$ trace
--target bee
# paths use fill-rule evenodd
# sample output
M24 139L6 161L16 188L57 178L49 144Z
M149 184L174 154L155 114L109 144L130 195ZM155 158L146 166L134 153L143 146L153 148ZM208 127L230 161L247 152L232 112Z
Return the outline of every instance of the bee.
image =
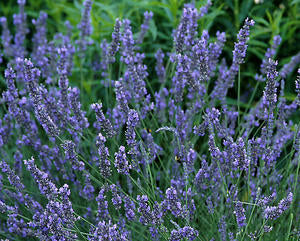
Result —
M175 159L178 163L182 163L182 161L180 157L180 156L175 155Z
M148 133L152 133L152 130L148 128L144 128Z

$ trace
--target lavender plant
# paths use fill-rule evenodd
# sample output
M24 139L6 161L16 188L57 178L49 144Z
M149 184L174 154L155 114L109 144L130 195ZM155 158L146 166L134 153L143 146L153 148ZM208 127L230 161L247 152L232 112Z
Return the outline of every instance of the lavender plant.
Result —
M151 11L146 11L139 33L135 34L129 19L116 19L111 41L104 39L92 39L91 15L93 2L89 0L84 1L82 19L77 27L80 34L76 35L67 22L67 34L59 33L47 39L47 14L41 12L39 18L32 20L36 29L32 36L33 48L26 48L25 41L28 36L27 18L25 1L18 0L20 12L14 16L16 31L14 37L5 17L1 17L1 65L6 64L3 76L7 87L1 93L0 138L0 237L9 240L200 240L298 240L300 231L299 185L300 157L300 125L293 116L299 115L300 97L300 53L296 53L285 66L275 57L281 41L280 35L274 37L272 46L267 50L257 73L251 73L251 80L261 87L241 92L240 85L247 82L249 78L239 75L247 66L247 50L255 22L247 17L237 35L232 54L232 63L228 65L222 51L226 43L226 33L218 31L214 37L208 30L200 31L198 23L209 13L210 1L198 10L194 4L186 4L182 11L182 16L173 34L173 49L157 49L154 54L156 64L151 68L141 46L155 17ZM297 67L299 75L295 81L295 95L292 99L285 96L285 81L291 77ZM100 45L100 66L92 66L88 60ZM97 96L89 95L94 92L85 85L90 77L97 80ZM155 70L151 76L156 75L156 81L149 78L150 69ZM230 102L234 95L237 99L236 105ZM233 88L238 81L238 91Z

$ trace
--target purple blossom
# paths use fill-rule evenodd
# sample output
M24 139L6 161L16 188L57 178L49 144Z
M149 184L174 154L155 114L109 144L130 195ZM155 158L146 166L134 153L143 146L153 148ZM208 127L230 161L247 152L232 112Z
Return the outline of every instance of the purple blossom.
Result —
M64 161L68 163L70 162L72 166L73 169L76 170L83 171L85 168L85 166L83 162L78 160L78 157L75 148L75 144L73 141L67 140L62 144L62 146L65 151L65 155L66 161Z
M11 185L15 187L19 192L23 190L24 190L25 186L24 185L21 181L19 177L15 173L9 166L5 161L1 161L0 163L0 167L3 173L6 173L9 181Z
M1 42L3 46L4 54L9 57L14 55L14 50L11 42L12 38L12 37L7 25L7 19L5 17L1 17L0 20L0 21L2 28Z
M51 118L44 103L41 91L37 83L37 79L40 74L39 70L33 67L33 65L31 61L25 58L24 62L24 66L25 72L24 76L31 99L33 103L35 114L37 118L47 133L51 136L57 136L59 133L59 129Z
M126 141L128 145L131 149L130 154L131 154L135 153L136 145L137 147L136 138L135 127L136 127L139 121L139 116L137 112L135 110L131 109L128 114L128 118L126 123L127 127L125 134L126 138Z
M170 240L173 241L179 241L183 239L191 240L191 241L196 239L199 234L198 231L189 226L186 226L182 228L179 228L179 230L175 230L175 229L171 231Z
M114 28L114 30L112 34L112 42L111 42L109 51L108 56L110 57L110 61L112 64L115 60L114 56L119 49L121 36L120 29L122 25L122 22L117 17L116 22Z
M110 122L104 115L104 114L102 110L102 104L96 103L91 105L91 108L95 111L97 120L99 123L101 127L105 132L109 138L112 138L116 133L116 132L113 128L111 123Z
M53 200L57 197L58 193L58 190L54 183L50 180L48 174L38 169L34 162L34 158L32 156L31 159L27 160L24 160L24 163L27 169L28 170L29 170L32 176L38 184L41 194L44 194L47 198L49 200Z
M115 167L116 167L118 172L122 174L129 175L129 170L131 169L131 165L129 165L126 155L125 148L124 146L120 146L119 149L120 150L116 153L115 154Z
M162 204L163 209L171 211L171 212L175 217L179 217L179 216L183 215L183 208L181 204L181 203L178 198L176 189L172 187L171 187L166 190L166 197Z
M110 187L110 189L112 193L112 199L111 199L113 204L116 210L117 208L117 210L121 209L122 202L122 198L119 194L117 188L115 184L111 184Z
M81 32L81 37L89 36L91 34L92 30L90 16L92 5L93 1L89 0L85 0L83 6L84 4L84 8L81 21L78 27Z
M88 236L88 240L92 241L105 240L128 240L126 236L126 233L121 232L116 224L112 224L110 220L108 222L102 221L99 222L97 226L90 231L91 236Z
M136 216L135 213L135 203L127 196L126 196L123 198L125 211L126 218L130 221L131 221L135 220Z
M297 102L299 107L300 105L300 67L298 70L298 74L297 78L295 82L295 84L297 96L296 104Z
M280 70L279 74L281 78L285 79L293 70L298 64L299 66L300 60L300 51L298 54L292 57L289 63L285 64L281 70Z
M208 71L210 77L213 77L215 73L214 71L215 71L217 64L218 61L223 49L226 39L226 37L225 32L219 32L219 31L216 33L217 37L217 41L209 44L208 65L209 70Z
M73 110L73 114L74 114L72 118L70 118L70 121L73 126L76 130L83 130L89 126L89 124L87 119L85 116L85 112L81 110L81 104L79 98L79 96L80 92L78 88L74 87L75 88L69 87L68 92L69 107Z
M280 35L275 35L273 39L273 43L271 47L272 48L268 48L264 58L260 67L262 69L260 69L262 74L267 74L267 68L269 60L269 59L273 59L276 53L276 51L281 42L281 38Z
M96 198L97 203L98 207L97 214L97 220L109 220L110 218L110 217L108 209L108 202L105 195L106 189L105 187L102 187L99 192L98 196Z
M109 153L108 149L105 145L106 139L101 133L99 133L96 141L96 145L98 149L98 153L100 157L100 173L105 177L109 177L111 174L111 170L110 166L111 166L109 159Z
M27 53L24 45L25 43L26 34L30 31L29 30L27 27L27 16L24 10L24 5L25 7L26 1L24 0L18 0L19 9L19 13L13 15L13 20L14 24L16 27L16 33L14 39L14 53L13 53L15 56L16 57L24 58Z
M153 219L154 218L152 214L151 209L148 203L148 197L145 195L141 195L143 196L138 195L137 198L138 203L139 205L138 212L139 212L141 216L140 217L140 222L144 225L148 225L152 223Z
M243 207L242 203L239 201L238 200L235 204L235 208L234 213L236 217L237 225L238 223L239 228L241 228L245 226L246 226L246 222L244 221L246 221L245 210Z
M165 79L165 68L163 64L163 60L165 55L164 54L162 50L160 48L155 54L156 61L156 65L155 69L159 80L162 84L163 83Z
M153 14L150 10L150 12L146 11L145 13L144 11L144 21L142 25L141 26L141 30L137 40L137 43L140 44L142 43L144 38L146 34L148 29L149 29L149 23L151 20L153 16Z

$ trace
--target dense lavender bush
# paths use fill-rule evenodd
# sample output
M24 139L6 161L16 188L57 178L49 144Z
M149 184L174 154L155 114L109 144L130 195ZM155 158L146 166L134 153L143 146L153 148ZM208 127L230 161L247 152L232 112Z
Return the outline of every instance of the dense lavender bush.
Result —
M25 0L19 0L19 13L14 16L15 34L11 31L6 18L1 17L1 61L6 69L2 74L7 86L1 96L0 145L0 238L11 240L262 240L297 240L300 236L299 179L300 159L300 125L293 116L299 115L300 97L300 53L295 53L294 57L279 70L276 52L281 40L279 35L274 37L272 46L268 49L260 66L260 72L251 74L260 87L241 92L240 86L248 80L240 78L241 66L246 66L248 42L255 22L247 17L237 36L232 52L232 62L223 58L222 51L226 42L226 34L222 31L212 35L206 30L199 32L199 20L209 12L210 1L198 10L193 4L185 4L178 26L173 32L173 48L166 52L161 49L154 53L156 64L155 68L156 80L150 79L147 59L141 48L154 15L151 11L144 12L144 21L138 34L134 34L130 19L116 19L110 43L106 40L92 40L91 13L94 1L84 1L81 21L77 27L80 34L73 35L70 24L66 23L67 32L57 34L51 39L47 39L47 15L43 12L32 22L36 29L29 40ZM287 99L284 94L285 82L298 67L298 76L295 82L295 98ZM89 79L96 79L96 96L92 96L93 90L85 86ZM95 62L90 60L99 46L101 59ZM26 41L32 41L32 48L26 48ZM234 103L230 102L234 96L238 99Z

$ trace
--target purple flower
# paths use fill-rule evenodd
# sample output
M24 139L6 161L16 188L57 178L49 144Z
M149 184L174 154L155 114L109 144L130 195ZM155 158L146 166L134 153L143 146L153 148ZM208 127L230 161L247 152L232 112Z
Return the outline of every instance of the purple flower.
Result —
M85 168L85 166L83 162L82 161L78 161L78 157L75 148L75 144L73 141L67 140L62 144L63 149L65 150L65 154L66 162L70 162L72 166L73 169L76 170L83 171Z
M262 74L267 74L267 68L269 61L269 59L273 59L276 53L276 51L281 42L281 38L280 35L275 35L273 39L273 43L271 47L272 48L268 48L264 58L260 67L262 69L260 69Z
M233 64L239 65L243 63L246 56L247 45L246 42L248 41L250 32L250 26L253 26L255 22L253 20L249 20L248 17L245 21L244 25L237 35L238 42L235 43L233 54Z
M139 116L137 112L135 110L131 109L128 114L127 123L126 121L127 127L125 134L127 143L130 148L131 148L130 153L130 154L134 154L136 152L137 144L135 138L136 137L135 128L137 125L139 121Z
M6 173L9 181L12 186L14 186L20 193L23 189L24 190L25 187L18 176L15 173L9 166L5 161L0 161L0 167L3 173Z
M221 241L226 241L227 239L227 230L226 232L227 225L225 220L225 216L222 216L220 219L218 227L218 230L220 235Z
M117 17L116 22L114 28L114 30L112 34L112 42L111 42L109 51L108 55L111 63L115 62L115 58L114 57L117 51L119 50L120 42L121 35L120 30L122 24L121 19L120 21Z
M79 24L78 23L78 28L80 31L80 39L76 41L78 44L79 50L81 55L86 51L88 43L89 44L91 44L91 41L88 41L87 38L91 35L92 31L91 20L90 18L93 1L91 0L85 0L83 4L84 6L81 20Z
M34 67L31 61L25 58L24 62L24 66L25 72L24 76L31 99L33 103L35 114L37 118L47 133L51 136L58 136L60 131L50 116L50 114L47 110L47 108L45 105L41 91L39 85L38 87L37 79L40 74L40 71Z
M121 209L122 202L122 198L119 194L117 188L115 184L111 184L110 187L110 189L112 193L112 199L111 199L113 204L116 210L117 208L117 210Z
M95 111L97 120L99 123L101 127L105 132L109 138L112 138L116 133L116 132L113 128L111 123L110 122L104 115L104 114L102 110L102 104L96 103L91 105L91 108Z
M108 202L105 195L106 190L105 186L101 188L97 197L96 198L97 203L98 207L97 214L97 220L109 220L110 218L109 212L108 209Z
M59 106L60 104L62 110L64 113L68 113L70 112L69 108L68 97L68 89L69 81L67 75L68 72L67 71L68 68L67 63L68 53L68 49L64 47L58 49L58 54L60 57L57 70L58 70L59 75L59 79L58 83L60 88L60 93Z
M152 214L151 209L148 203L148 197L145 195L141 195L143 196L138 195L137 198L137 200L139 204L138 212L141 214L140 221L143 225L148 225L152 223L153 218Z
M171 211L171 212L175 217L179 217L179 216L183 215L183 208L179 199L178 198L176 189L172 187L171 187L166 190L166 197L162 204L163 209Z
M1 42L2 42L4 53L7 57L13 56L14 52L14 51L13 47L11 43L12 37L7 25L7 19L5 17L1 17L0 20L0 21L2 28Z
M86 117L85 116L85 112L81 110L81 104L79 98L80 92L78 88L74 87L75 88L69 87L68 92L69 107L72 109L74 115L70 120L70 121L75 129L78 130L83 130L89 126L89 123Z
M15 19L13 20L15 27L16 25L16 33L14 39L14 51L13 53L15 57L17 57L24 58L26 54L27 53L24 45L25 43L26 34L30 31L29 30L27 27L27 22L26 24L27 17L26 12L25 14L24 8L26 1L24 0L18 0L19 9L19 13L14 15L13 18Z
M175 229L171 231L170 240L171 241L179 241L183 239L191 240L191 241L196 239L199 234L198 231L189 226L186 226L182 228L179 228L179 230L175 230Z
M299 53L291 58L290 62L284 65L279 74L281 77L281 78L285 79L293 70L300 62L300 51Z
M145 13L144 11L144 21L142 25L141 26L141 30L137 40L137 43L140 44L142 43L144 38L146 34L148 29L149 29L149 23L151 20L153 16L153 14L150 10L150 12L146 11Z
M100 157L100 172L103 176L107 178L108 177L111 175L111 171L109 157L109 153L108 149L105 145L106 139L101 133L99 133L96 141L96 145L98 149L98 153Z
M123 84L119 81L117 81L115 82L116 94L116 99L119 107L125 115L127 118L127 116L129 112L128 101L126 96L126 92L125 92Z
M162 50L160 48L155 54L156 61L156 65L155 68L158 78L161 84L162 83L163 83L165 79L165 68L163 64L164 54Z
M120 152L115 153L115 166L117 169L118 173L125 174L125 175L129 175L129 170L131 169L131 165L129 165L126 155L125 148L124 146L120 146L119 151Z
M243 227L246 226L246 222L244 221L246 221L245 210L243 207L242 203L239 201L238 200L235 204L235 208L234 213L236 217L237 223L240 229L241 228Z
M266 206L263 211L264 217L265 219L269 219L271 220L276 219L285 211L289 208L292 203L293 199L293 193L290 192L287 196L287 197L283 199L279 202L278 206Z
M209 44L208 64L208 68L209 68L208 72L210 77L213 77L215 74L214 70L215 71L220 54L221 55L224 45L226 38L225 32L219 32L219 31L216 33L217 37L217 41Z
M48 200L53 200L57 197L58 193L58 190L55 185L49 178L48 174L44 172L37 168L37 167L34 163L34 159L32 156L32 158L28 160L24 160L24 163L27 169L28 170L29 170L31 174L39 186L40 192L46 196Z
M135 204L126 194L126 197L125 195L123 199L124 203L124 206L126 218L130 221L136 220L134 219L136 218L135 211Z
M298 70L298 74L297 78L295 82L296 91L297 95L297 99L296 102L298 105L299 107L300 105L300 67Z
M88 236L88 240L92 241L107 240L128 240L127 235L126 237L126 232L121 232L116 224L112 224L110 219L108 222L102 221L99 222L97 226L90 231L91 236Z

